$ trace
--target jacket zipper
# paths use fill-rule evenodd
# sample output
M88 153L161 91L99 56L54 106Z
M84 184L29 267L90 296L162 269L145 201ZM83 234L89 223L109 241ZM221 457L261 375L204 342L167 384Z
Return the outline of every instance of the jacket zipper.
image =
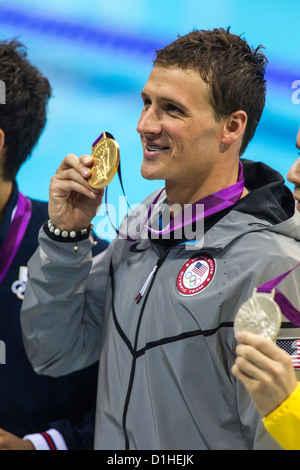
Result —
M167 257L167 253L164 257L159 258L155 266L149 275L144 284L144 285L135 300L138 303L146 292L139 317L136 332L133 350L133 357L128 388L124 406L123 413L122 425L125 438L125 450L129 450L129 439L126 427L126 421L128 408L132 389L134 379L136 364L136 356L140 325L143 315L146 303L153 284L158 270L161 266Z

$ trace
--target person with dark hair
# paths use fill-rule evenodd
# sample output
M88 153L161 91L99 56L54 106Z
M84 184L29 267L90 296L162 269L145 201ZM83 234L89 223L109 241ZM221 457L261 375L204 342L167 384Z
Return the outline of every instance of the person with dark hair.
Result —
M9 42L5 40L1 42L0 58L1 62L1 79L5 84L6 101L5 106L0 106L0 121L2 133L0 133L5 135L5 162L3 165L2 178L6 181L12 182L15 178L20 167L25 161L31 153L46 123L46 106L51 94L51 87L46 77L43 77L39 70L31 65L26 58L27 54L25 46L15 40Z
M143 178L164 180L164 187L148 197L134 212L130 212L118 229L119 235L94 262L89 255L93 237L81 239L80 231L88 228L105 192L88 184L94 173L94 156L69 154L63 160L50 184L49 211L50 221L42 226L39 236L40 246L29 262L30 276L22 309L21 320L26 351L36 371L55 376L75 371L100 358L95 437L95 449L158 450L278 448L276 442L264 431L259 415L239 382L231 373L236 347L233 325L236 312L257 286L300 262L300 248L293 236L294 201L280 174L263 164L240 159L254 133L264 106L266 89L264 72L267 60L259 48L251 49L244 39L223 29L193 31L157 52L152 71L142 91L143 107L137 128L143 148L142 174ZM300 294L299 272L293 271L282 290L292 298ZM300 335L300 331L285 320L284 334ZM78 232L78 250L76 254L69 233ZM59 236L63 230L68 244Z
M98 367L96 363L81 371L56 379L36 374L33 369L26 355L23 344L20 325L20 311L27 280L27 261L36 249L38 242L38 230L43 220L48 217L48 203L24 196L18 189L16 177L21 166L31 154L45 126L48 100L51 96L51 87L48 80L28 61L26 47L18 41L0 41L0 78L5 85L5 104L0 104L0 294L1 298L0 313L0 339L5 348L0 367L1 398L0 403L0 449L20 450L33 449L76 449L93 448L94 429L93 425ZM98 240L98 246L93 249L95 254L106 248L108 243Z

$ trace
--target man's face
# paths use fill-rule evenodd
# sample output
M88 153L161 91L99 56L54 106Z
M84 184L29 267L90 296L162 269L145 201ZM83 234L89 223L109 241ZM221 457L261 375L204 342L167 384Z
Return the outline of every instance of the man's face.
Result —
M300 162L300 158L296 160L296 161L292 166L289 171L287 175L287 177L288 181L289 181L295 185L294 196L294 197L297 202L297 208L300 212ZM299 129L296 140L296 146L299 150L300 148L300 129Z
M220 154L220 144L219 137L224 124L216 120L208 98L209 88L196 71L177 68L166 68L155 66L142 92L144 107L137 127L143 147L143 160L141 170L142 176L147 179L164 179L167 184L175 185L179 188L193 186L198 187L203 184L215 165L216 156Z

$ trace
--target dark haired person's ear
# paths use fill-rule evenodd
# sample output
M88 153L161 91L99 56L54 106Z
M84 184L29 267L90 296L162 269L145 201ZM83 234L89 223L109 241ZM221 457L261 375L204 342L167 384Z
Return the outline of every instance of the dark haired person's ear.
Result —
M246 112L242 110L239 110L229 115L224 124L223 133L221 141L222 144L227 147L238 141L242 142L242 140L245 130L247 122L247 116Z

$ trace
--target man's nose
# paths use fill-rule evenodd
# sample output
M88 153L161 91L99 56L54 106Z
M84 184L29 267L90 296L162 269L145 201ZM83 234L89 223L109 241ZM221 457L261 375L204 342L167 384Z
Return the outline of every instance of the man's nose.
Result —
M137 132L141 134L160 134L162 130L162 125L160 120L157 115L157 114L152 107L151 107L146 110L143 110L140 117L137 127Z
M299 186L300 184L300 158L296 160L296 161L292 166L289 171L287 175L287 180L293 184Z

